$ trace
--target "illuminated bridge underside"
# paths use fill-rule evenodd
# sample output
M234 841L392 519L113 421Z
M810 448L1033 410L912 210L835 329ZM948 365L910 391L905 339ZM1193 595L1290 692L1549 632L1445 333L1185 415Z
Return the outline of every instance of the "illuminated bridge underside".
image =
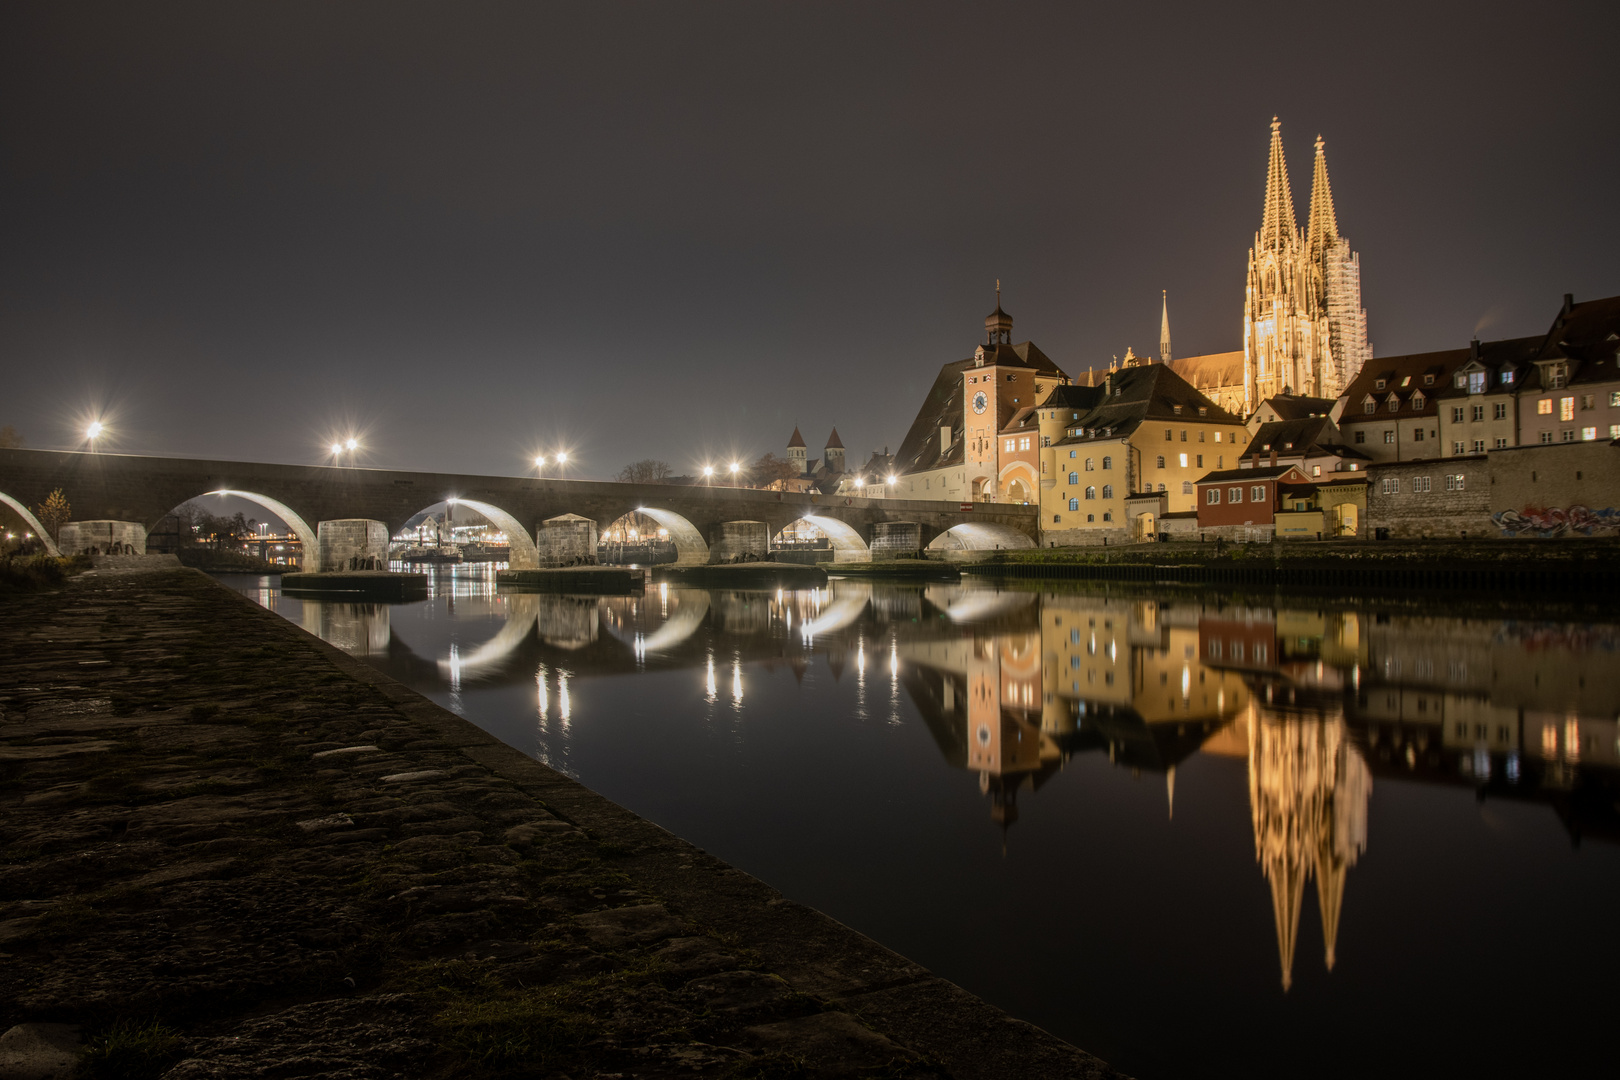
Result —
M360 519L382 522L392 536L423 509L452 498L488 518L511 537L513 566L537 566L536 530L548 520L570 513L593 520L600 530L634 510L650 516L671 532L682 562L705 562L728 522L763 522L772 536L799 519L811 521L831 539L837 561L867 560L877 526L911 523L918 527L920 543L929 549L959 551L1033 546L1038 527L1037 508L1011 504L961 504L789 493L724 487L645 485L519 477L501 477L9 449L0 449L0 500L34 529L39 523L29 511L61 487L77 520L135 521L150 530L175 507L205 494L225 492L250 499L285 520L311 552L318 549L318 525L325 520Z

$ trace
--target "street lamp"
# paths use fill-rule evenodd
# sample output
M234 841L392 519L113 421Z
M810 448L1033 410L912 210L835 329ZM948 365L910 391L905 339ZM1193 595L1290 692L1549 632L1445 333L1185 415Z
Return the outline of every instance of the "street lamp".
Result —
M732 461L729 465L729 472L733 483L737 483L741 467L740 462Z
M104 430L104 425L99 421L93 421L87 426L86 435L90 443L91 451L95 452L96 441Z

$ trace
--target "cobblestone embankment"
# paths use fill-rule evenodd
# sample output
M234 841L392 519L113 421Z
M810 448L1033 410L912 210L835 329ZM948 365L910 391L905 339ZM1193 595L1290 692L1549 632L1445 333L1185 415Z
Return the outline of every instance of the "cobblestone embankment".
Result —
M193 571L87 576L57 592L0 598L0 1024L14 1043L59 1044L72 1030L15 1025L76 1024L90 1075L208 1078L831 1076L1036 1078L1115 1075L1099 1061L1020 1021L598 796Z

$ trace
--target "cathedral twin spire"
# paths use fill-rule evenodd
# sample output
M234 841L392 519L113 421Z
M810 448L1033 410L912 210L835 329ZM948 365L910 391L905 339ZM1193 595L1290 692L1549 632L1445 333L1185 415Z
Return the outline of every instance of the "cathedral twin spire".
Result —
M1329 398L1339 396L1372 353L1366 341L1365 313L1360 304L1359 258L1339 233L1326 166L1324 141L1317 137L1310 206L1303 237L1297 225L1278 118L1273 117L1261 225L1250 253L1244 329L1244 408L1251 412L1270 396L1284 392Z

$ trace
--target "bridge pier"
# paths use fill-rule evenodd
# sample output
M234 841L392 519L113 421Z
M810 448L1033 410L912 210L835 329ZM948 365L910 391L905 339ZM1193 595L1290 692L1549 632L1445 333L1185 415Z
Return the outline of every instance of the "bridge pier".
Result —
M125 554L146 555L147 529L138 522L116 520L68 521L62 525L57 545L63 554L87 553L102 554Z
M878 522L873 525L870 549L872 558L878 560L901 558L915 558L921 553L923 546L921 524L916 522Z
M598 527L595 521L578 515L566 514L543 521L535 536L539 565L551 567L597 563Z
M337 519L320 521L317 527L318 558L314 561L319 571L344 571L369 568L386 569L388 565L389 530L384 522L368 519Z
M708 562L713 563L729 562L744 554L752 555L756 559L762 561L769 556L770 530L765 521L726 521L718 525L712 534Z

